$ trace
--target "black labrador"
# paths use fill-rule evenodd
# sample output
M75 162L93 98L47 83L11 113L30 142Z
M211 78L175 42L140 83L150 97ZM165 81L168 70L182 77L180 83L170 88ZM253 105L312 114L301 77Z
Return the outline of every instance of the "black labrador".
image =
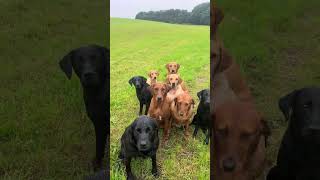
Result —
M150 105L150 104L152 97L152 93L150 89L150 85L146 83L147 79L145 77L141 76L133 76L129 81L129 83L131 86L134 85L136 90L136 95L140 103L139 115L142 115L143 105L145 105L146 106L145 111L145 115L147 115Z
M135 179L133 174L131 171L131 159L135 157L144 157L142 158L151 157L152 159L152 173L154 176L158 176L158 173L156 159L156 155L159 145L158 126L156 121L150 117L143 115L136 119L131 125L127 127L124 133L121 138L121 147L120 151L119 158L124 161L126 167L127 179L130 180Z
M206 134L205 143L206 144L210 143L209 142L210 134L210 123L211 125L210 116L210 93L209 89L204 89L197 93L197 95L200 101L199 105L197 109L197 113L195 115L193 119L192 124L195 125L195 129L193 135L194 139L196 136L199 128L201 128L204 134Z
M71 79L72 73L72 68L79 78L82 85L83 91L83 96L85 104L87 114L90 119L93 123L95 129L96 141L96 156L93 162L94 170L96 171L102 167L102 162L105 152L106 142L110 132L109 127L109 112L108 107L109 103L107 95L109 95L109 75L107 69L107 64L110 58L110 52L107 48L96 45L88 45L90 46L81 47L73 50L63 57L63 58L60 62L60 67L69 79Z
M320 180L320 158L319 154L320 150L320 88L311 87L293 91L293 92L283 97L279 101L279 107L286 119L289 123L285 133L278 153L277 164L268 172L267 180Z

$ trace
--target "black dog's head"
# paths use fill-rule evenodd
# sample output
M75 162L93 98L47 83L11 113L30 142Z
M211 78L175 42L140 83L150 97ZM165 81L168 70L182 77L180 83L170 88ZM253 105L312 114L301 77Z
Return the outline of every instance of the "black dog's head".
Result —
M141 76L136 76L132 77L129 81L129 83L131 86L134 85L136 89L141 89L146 83L147 79L145 77Z
M198 99L199 97L200 102L203 106L208 107L206 106L210 107L210 93L209 89L205 89L200 91L197 93Z
M63 57L63 58L59 63L61 68L65 73L70 80L72 73L72 67L79 78L84 87L91 86L98 86L102 84L106 80L107 72L107 62L109 58L110 51L106 48L96 45L92 45L88 46L82 47L73 50Z
M158 126L156 120L155 120L150 117L144 115L139 117L131 124L130 130L133 141L134 141L139 152L146 153L150 152L154 147L156 145L157 145L159 140L158 135Z
M293 133L296 137L306 141L311 141L317 144L320 144L320 88L305 88L298 90L296 90L287 95L283 97L279 100L279 107L285 116L286 120L290 120L290 128L292 129Z

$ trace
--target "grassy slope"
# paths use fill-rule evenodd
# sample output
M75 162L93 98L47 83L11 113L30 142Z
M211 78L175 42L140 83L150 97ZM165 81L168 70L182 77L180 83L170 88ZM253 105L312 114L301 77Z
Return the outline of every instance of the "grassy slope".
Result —
M156 69L160 71L160 79L164 81L165 69L165 65L168 61L175 60L181 64L179 72L189 88L194 99L198 101L196 94L199 90L209 87L209 28L205 26L198 26L176 25L147 21L112 18L111 21L111 83L111 123L111 178L116 179L124 178L124 165L117 163L117 158L120 146L120 138L126 127L137 117L138 111L138 101L136 97L134 88L129 86L128 81L132 76L139 75L146 76L148 71L152 69ZM171 134L168 148L159 150L158 155L158 163L160 166L161 175L160 179L193 179L197 177L199 179L208 179L209 175L209 147L202 144L204 137L201 132L196 140L191 139L188 143L184 142L182 131L178 129L174 129ZM135 160L132 165L135 175L148 179L152 179L151 170L151 159L146 160Z
M302 0L289 0L279 1L275 0L267 1L243 1L236 3L232 0L227 1L219 1L219 5L225 12L225 18L219 30L226 47L230 50L236 59L241 66L255 97L260 111L264 112L265 117L271 125L273 134L268 149L268 157L270 164L275 162L282 135L286 127L283 116L278 109L278 99L284 95L298 88L313 85L317 86L320 82L320 77L318 72L320 68L320 63L318 58L320 54L319 41L320 18L318 9L320 1L313 0L306 2Z
M86 116L82 98L82 94L78 80L75 75L70 82L59 68L58 62L70 49L93 43L107 45L106 10L106 1L98 1L80 0L76 2L63 0L49 1L31 0L27 3L22 0L14 0L12 1L0 1L0 40L1 63L0 70L1 76L0 102L0 179L77 179L90 172L89 163L94 154L94 131L91 123Z

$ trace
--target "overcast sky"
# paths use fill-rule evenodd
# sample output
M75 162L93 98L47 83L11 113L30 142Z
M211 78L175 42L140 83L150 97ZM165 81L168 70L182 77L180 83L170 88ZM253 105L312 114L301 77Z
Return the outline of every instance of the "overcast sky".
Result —
M159 10L176 9L182 9L190 11L197 5L204 2L209 2L209 0L111 0L110 3L110 13L111 17L133 18L134 18L137 13L141 11L155 11Z

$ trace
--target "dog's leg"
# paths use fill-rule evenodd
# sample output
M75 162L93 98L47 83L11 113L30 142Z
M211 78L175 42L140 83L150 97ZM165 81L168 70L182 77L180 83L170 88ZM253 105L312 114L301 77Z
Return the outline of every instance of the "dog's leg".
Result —
M143 103L141 101L140 104L139 115L142 115L143 105Z
M188 139L190 135L189 134L189 125L188 122L185 126L185 132L184 130L185 139Z
M126 168L127 180L134 180L134 175L132 174L131 167L131 157L127 158L124 159L126 160L124 160Z
M195 128L195 129L193 133L193 138L196 138L196 136L198 132L199 127L196 123Z
M145 115L147 115L149 110L150 105L151 104L147 102L146 104Z
M152 174L156 177L158 177L159 176L157 166L156 158L156 154L152 156Z
M210 133L211 135L210 130L207 130L206 134L207 132L206 136L205 141L205 145L206 143L208 146L209 143Z
M167 141L168 142L171 126L171 120L169 119L170 120L165 120L164 129L162 144L165 145L166 145Z
M96 143L96 156L94 164L94 171L101 169L102 165L103 158L105 154L105 149L107 138L107 126L105 120L100 120L105 122L100 123L96 123L93 125L95 125Z

